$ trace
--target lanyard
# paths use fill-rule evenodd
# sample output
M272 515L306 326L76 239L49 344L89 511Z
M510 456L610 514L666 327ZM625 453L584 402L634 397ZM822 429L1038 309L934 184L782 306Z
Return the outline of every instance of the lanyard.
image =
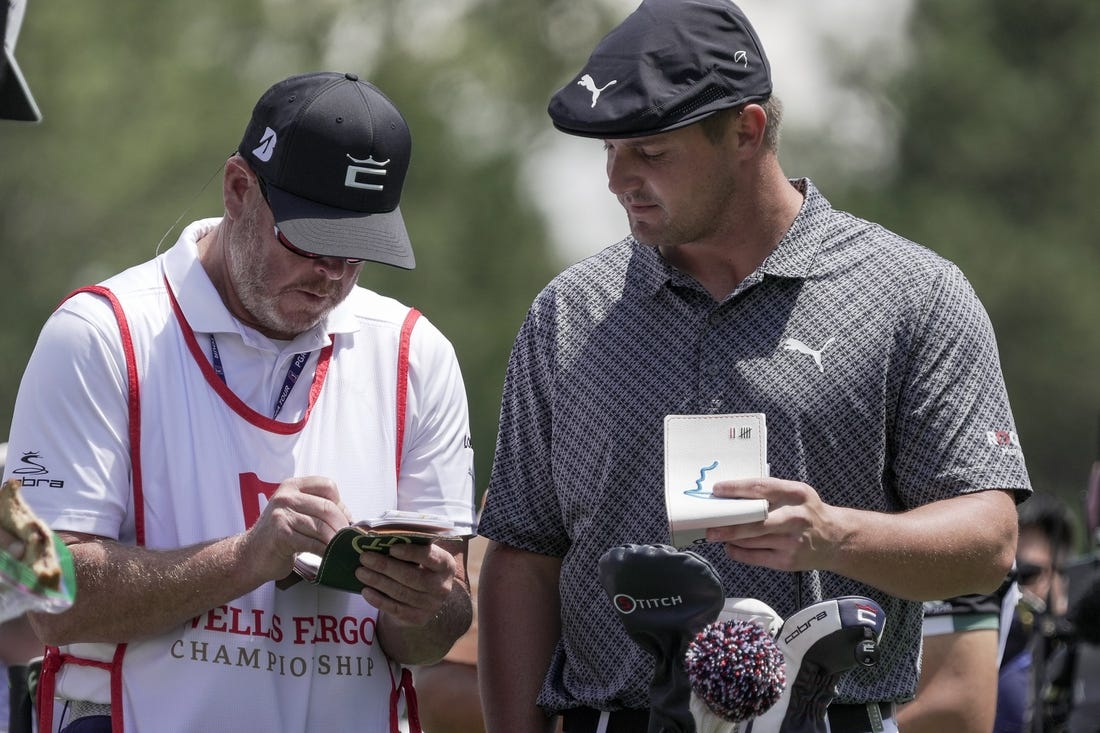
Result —
M291 391L302 372L311 352L304 352L298 354L292 359L279 394L273 409L272 419L277 417ZM218 347L214 335L210 333L211 357L211 363L214 370L223 383L227 383Z

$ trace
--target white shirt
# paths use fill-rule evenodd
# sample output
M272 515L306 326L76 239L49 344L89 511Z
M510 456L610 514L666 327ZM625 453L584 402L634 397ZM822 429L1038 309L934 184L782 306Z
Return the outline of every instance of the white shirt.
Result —
M332 476L353 516L368 516L392 507L447 515L461 532L473 532L473 477L465 391L452 347L425 318L417 322L410 344L407 413L400 480L394 475L398 333L409 308L358 286L321 325L282 345L240 324L226 310L197 258L196 242L217 220L205 220L188 226L170 252L105 281L120 303L132 334L132 362L139 375L140 432L134 432L128 411L127 355L116 318L105 298L82 293L66 301L46 323L21 384L12 427L9 475L22 476L28 502L53 528L95 534L133 544L137 538L136 516L142 518L146 547L173 548L243 532L263 507L263 491L293 475ZM276 591L271 582L158 638L131 641L122 662L126 729L144 726L167 732L168 721L178 721L179 730L238 728L294 730L346 727L349 720L383 722L388 719L389 666L372 640L375 611L357 595L299 584L288 591ZM103 702L110 700L105 671L67 665L58 676L58 689L67 697ZM313 352L277 420L269 416L290 359L303 350ZM209 372L208 333L215 333L229 388L244 402L239 407L221 395ZM93 659L110 659L115 646L79 644L67 651ZM135 469L141 469L142 501L135 503ZM173 315L166 280L185 318ZM182 686L204 702L174 694ZM192 331L198 355L187 345Z

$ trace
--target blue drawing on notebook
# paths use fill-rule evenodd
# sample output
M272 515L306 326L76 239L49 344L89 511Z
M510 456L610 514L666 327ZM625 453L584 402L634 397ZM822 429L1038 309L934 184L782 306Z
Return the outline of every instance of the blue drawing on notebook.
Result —
M715 460L711 465L702 467L701 466L699 478L695 482L695 488L683 492L685 495L700 498L714 498L712 492L703 489L702 484L705 479L706 473L714 469L719 465L719 461Z

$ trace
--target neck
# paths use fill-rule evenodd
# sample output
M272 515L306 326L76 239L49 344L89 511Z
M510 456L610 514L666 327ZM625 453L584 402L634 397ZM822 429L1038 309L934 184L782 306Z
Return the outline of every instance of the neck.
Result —
M243 324L269 338L290 341L298 334L286 333L269 328L258 322L241 300L230 274L230 267L227 261L227 235L224 220L196 242L199 261L226 308L233 317Z
M203 268L227 309L236 316L241 308L234 289L232 288L228 265L225 260L225 252L221 222L196 242L199 262Z
M665 259L694 278L705 287L716 301L722 301L759 267L778 245L796 218L803 202L803 195L793 187L776 164L767 175L740 187L737 197L731 201L726 227L720 228L707 240L659 248Z

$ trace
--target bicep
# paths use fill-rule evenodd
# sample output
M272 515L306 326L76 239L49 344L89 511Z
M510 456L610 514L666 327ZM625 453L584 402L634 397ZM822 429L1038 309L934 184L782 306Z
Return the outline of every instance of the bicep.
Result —
M457 529L462 532L472 531L474 514L473 451L470 435L468 404L460 368L450 343L429 322L422 322L413 333L413 349L411 354L406 426L398 491L398 506L402 509L443 514L455 521Z
M481 569L479 587L479 607L492 608L493 612L508 612L513 606L528 606L528 612L548 617L552 614L556 621L558 613L558 582L562 563L561 558L531 552L496 542L490 542Z
M1014 558L1017 531L1017 518L1015 500L1007 491L991 489L968 493L923 505L907 512L905 516L911 521L918 521L929 528L936 542L949 552L992 551L1007 554L1000 558L1006 564L997 579L998 583L1008 571Z
M915 321L901 369L896 373L898 397L890 448L892 467L903 505L911 507L967 491L997 487L1013 491L1022 499L1030 485L999 361L997 343L988 315L966 278L954 267L947 267L936 280L922 303L923 313L913 315Z
M129 509L129 424L126 367L117 326L108 308L89 296L77 296L86 298L79 312L59 309L44 326L19 388L9 442L11 453L22 457L8 468L22 478L28 503L54 528L117 537Z
M559 607L560 601L558 582L561 568L561 558L534 553L491 541L480 572L477 603L479 616L480 646L479 656L490 663L506 650L518 655L517 645L524 647L524 653L537 665L543 665L548 661L560 635Z

